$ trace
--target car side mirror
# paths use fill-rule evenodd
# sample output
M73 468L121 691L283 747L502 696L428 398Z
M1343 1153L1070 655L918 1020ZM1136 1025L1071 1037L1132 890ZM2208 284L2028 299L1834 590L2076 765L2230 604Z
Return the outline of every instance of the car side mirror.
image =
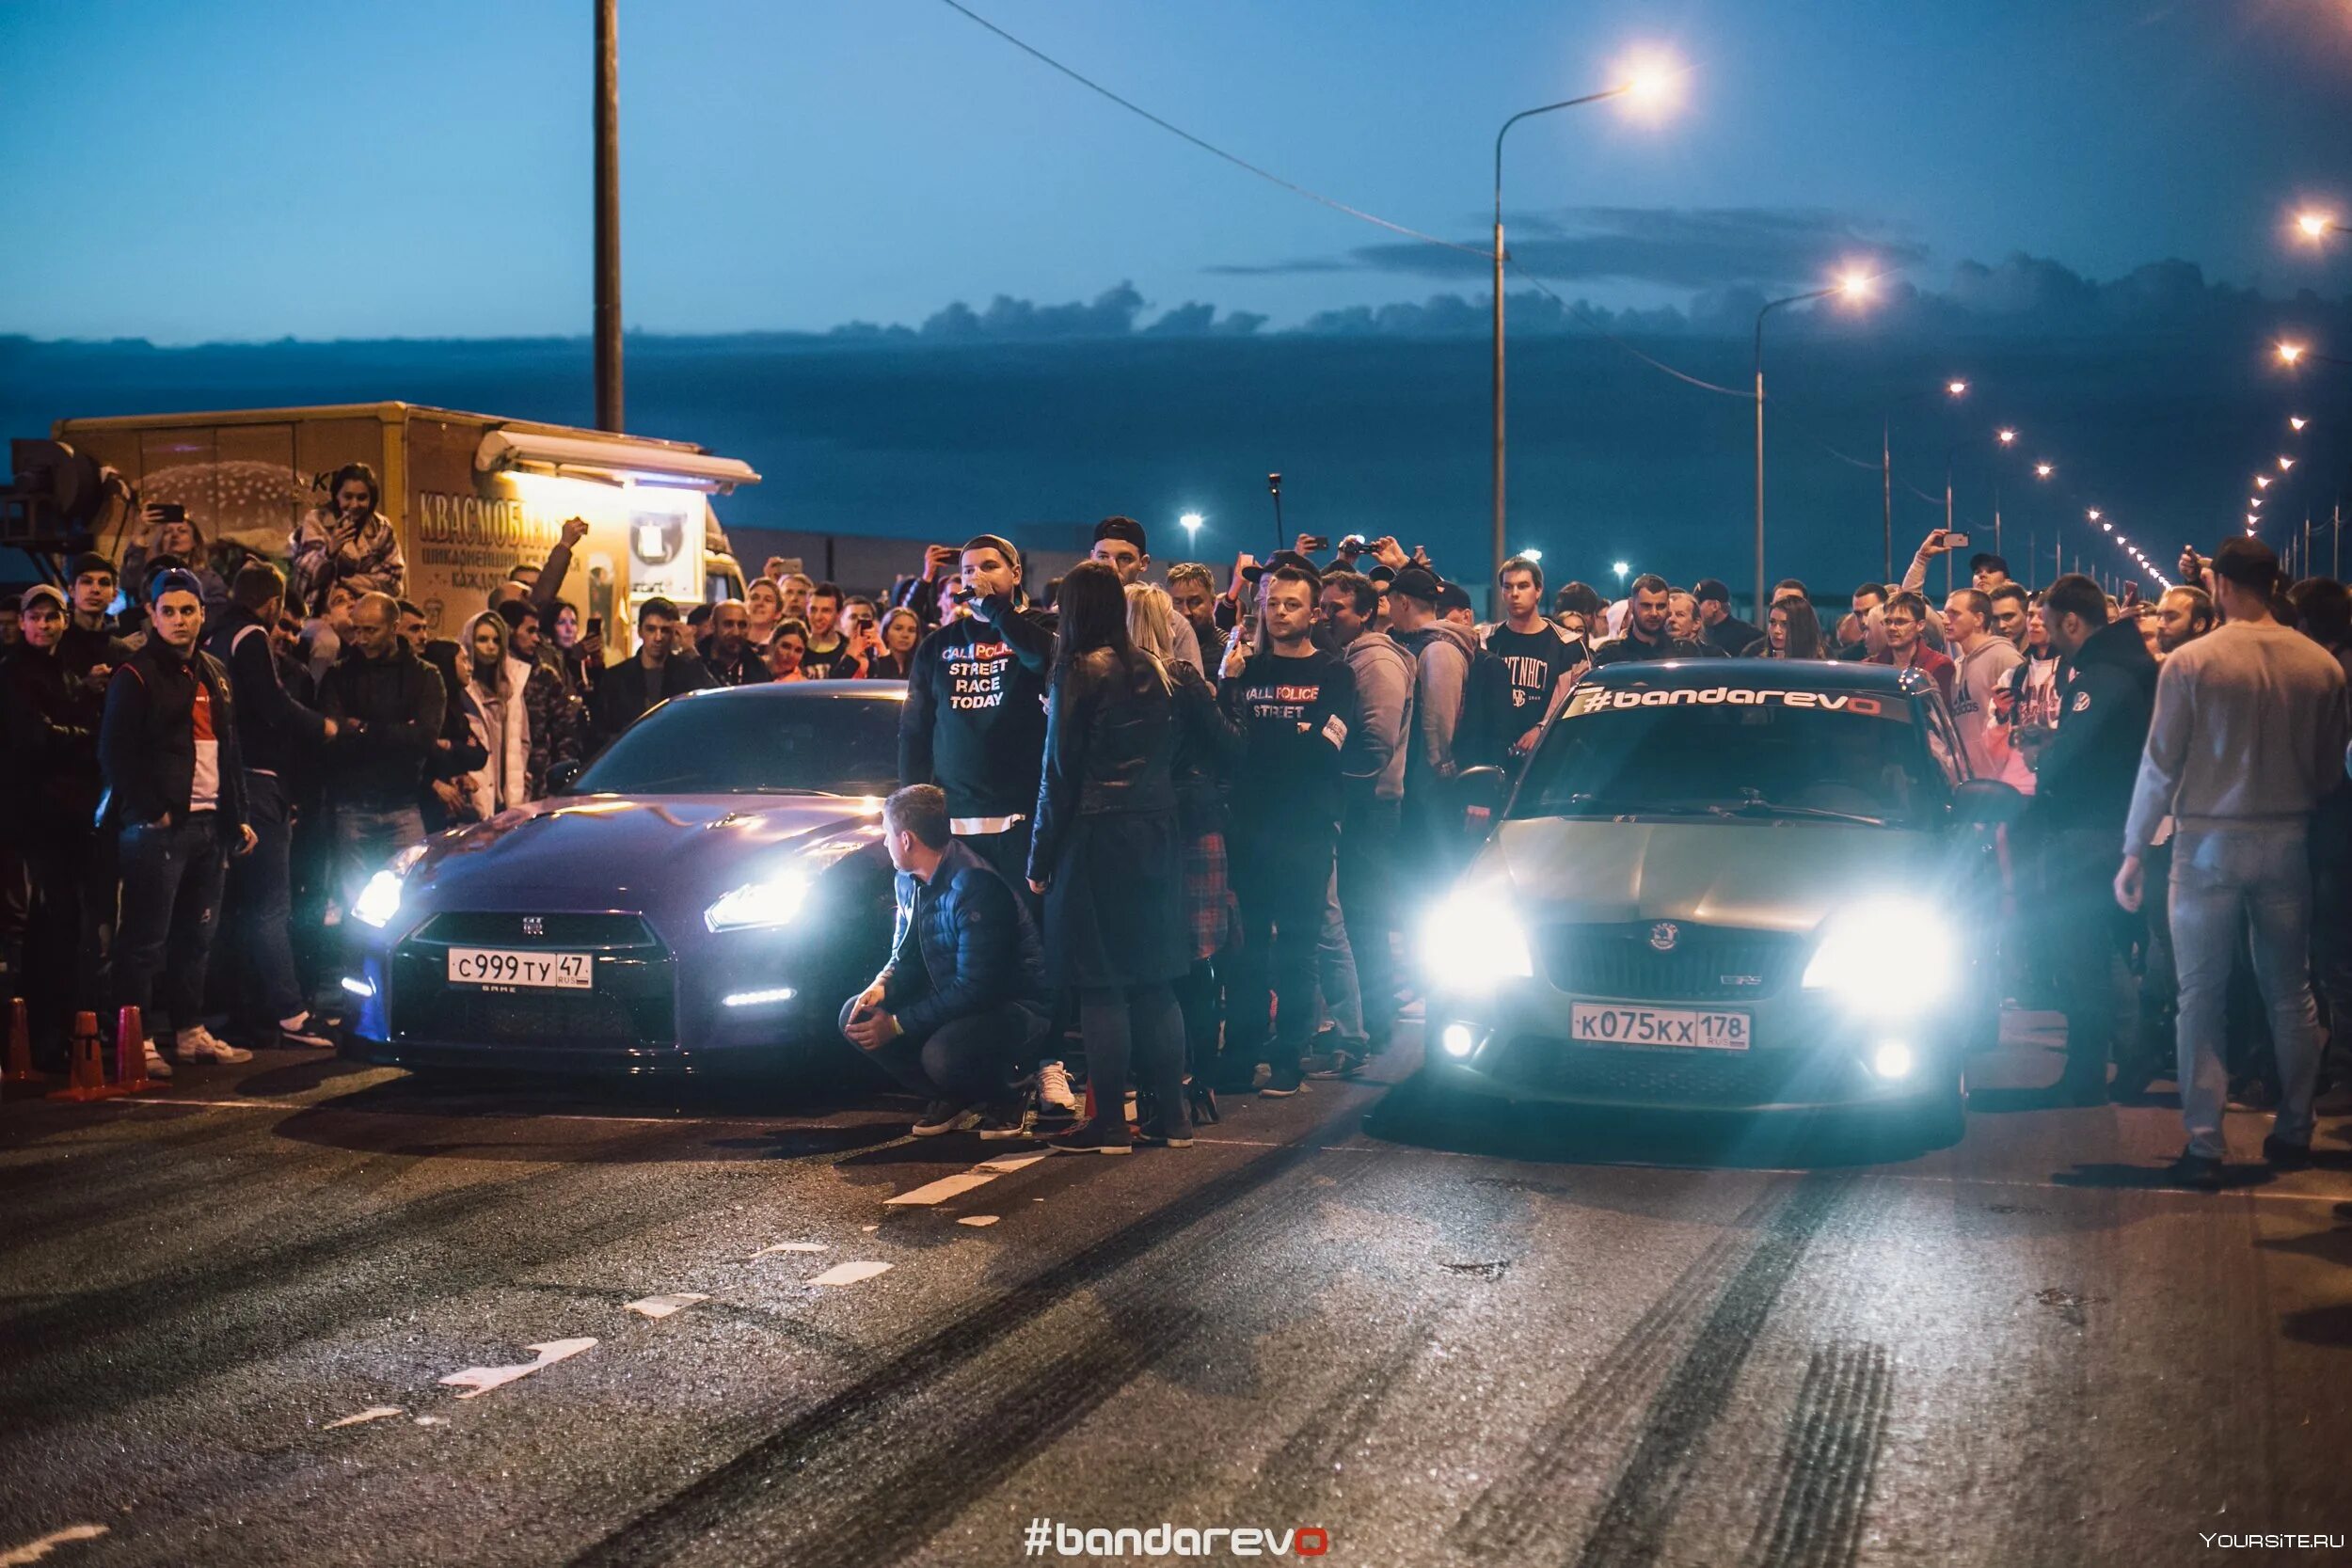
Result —
M2026 805L2026 798L2013 786L2001 781L1987 779L1972 779L1961 783L1954 790L1952 807L1955 819L1974 825L1991 827L2004 826L2014 822L2022 816Z
M567 794L584 768L580 761L568 759L550 764L547 775L547 784L549 794Z
M1468 768L1457 774L1453 783L1455 802L1461 814L1461 825L1465 835L1472 839L1483 838L1502 807L1507 791L1507 781L1502 769L1491 765Z

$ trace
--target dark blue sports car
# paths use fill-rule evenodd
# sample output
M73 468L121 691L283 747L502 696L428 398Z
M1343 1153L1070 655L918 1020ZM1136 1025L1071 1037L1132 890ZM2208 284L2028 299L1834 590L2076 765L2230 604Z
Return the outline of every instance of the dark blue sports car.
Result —
M905 694L898 682L797 682L703 691L666 702L628 730L561 794L409 849L374 879L351 912L344 1055L377 1064L640 1074L787 1066L798 1054L847 1053L834 1033L839 1004L869 981L888 952L892 916L891 871L881 832L882 799L896 785L898 723Z

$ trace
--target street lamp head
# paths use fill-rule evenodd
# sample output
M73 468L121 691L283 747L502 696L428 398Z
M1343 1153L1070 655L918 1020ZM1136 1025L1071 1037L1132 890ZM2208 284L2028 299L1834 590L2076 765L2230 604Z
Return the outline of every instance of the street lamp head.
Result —
M1851 300L1862 300L1870 297L1876 278L1874 275L1858 268L1849 268L1839 275L1834 290L1840 295Z
M2291 469L2295 462L2293 457L2281 454L2277 459L2278 466L2282 472Z
M1629 563L1623 561L1613 562L1613 572L1621 579L1627 577L1630 570Z
M2276 344L2276 351L2280 359L2288 366L2296 366L2306 352L2306 345L2295 342L2280 341Z
M2305 237L2315 242L2323 239L2331 228L2335 227L2332 214L2315 211L2306 211L2296 216L2296 225Z
M2292 430L2298 433L2304 429L2309 422L2307 418L2299 416L2290 416L2288 422Z
M1539 563L1544 556L1540 548L1531 546L1518 551L1519 556L1529 562Z
M2035 464L2035 472L2037 477L2043 480L2049 479L2054 473L2054 465L2046 461Z
M2099 521L2102 515L2100 509L2092 508L2087 510L2089 518L2092 521Z
M2012 428L2003 428L1997 432L1997 438L2001 445L2006 447L2013 444L2017 438L2018 433Z
M1620 85L1616 90L1631 112L1653 117L1673 108L1679 98L1680 82L1690 68L1657 51L1640 51L1629 58L1621 69Z
M2254 483L2258 489L2266 489L2273 481L2267 475L2257 475L2254 479Z
M1197 532L1204 521L1203 515L1196 512L1189 512L1181 515L1179 524L1190 532Z
M1946 384L1945 389L1948 395L1956 398L1964 395L1969 388L1969 383L1963 379L1952 379Z
M2263 498L2257 497L2249 498L2248 506L2257 509L2263 504Z

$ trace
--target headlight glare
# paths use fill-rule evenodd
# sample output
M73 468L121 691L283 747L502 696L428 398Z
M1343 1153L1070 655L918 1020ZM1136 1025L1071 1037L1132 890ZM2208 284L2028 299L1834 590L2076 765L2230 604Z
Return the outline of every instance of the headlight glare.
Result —
M794 868L734 889L708 907L705 915L706 927L714 933L728 930L780 927L795 920L806 902L811 884L805 873Z
M1506 890L1497 888L1458 892L1440 904L1422 930L1422 952L1427 974L1435 985L1455 989L1486 987L1505 978L1533 976L1532 957L1524 929L1505 902Z
M1884 1010L1911 1011L1936 1005L1949 997L1958 977L1959 945L1947 920L1933 907L1922 900L1887 900L1859 906L1831 917L1804 976L1804 989L1833 990L1847 1001Z
M351 912L355 919L373 927L383 928L397 913L401 903L402 886L400 874L390 869L377 871L365 885L359 896L355 900Z

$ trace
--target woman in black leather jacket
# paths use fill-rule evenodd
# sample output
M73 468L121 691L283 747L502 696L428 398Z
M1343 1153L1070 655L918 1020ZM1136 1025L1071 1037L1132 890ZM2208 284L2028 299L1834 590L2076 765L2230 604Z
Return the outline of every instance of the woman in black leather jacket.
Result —
M1181 902L1180 834L1172 770L1177 736L1169 675L1157 659L1134 648L1128 635L1125 594L1114 570L1088 562L1073 568L1061 587L1059 646L1049 690L1047 737L1028 869L1029 885L1042 896L1049 982L1074 990L1097 1111L1091 1121L1052 1143L1058 1150L1124 1154L1132 1147L1122 1104L1132 1057L1136 1083L1155 1104L1147 1140L1185 1148L1191 1141L1183 1090L1183 1023L1169 984L1190 969L1190 951Z

